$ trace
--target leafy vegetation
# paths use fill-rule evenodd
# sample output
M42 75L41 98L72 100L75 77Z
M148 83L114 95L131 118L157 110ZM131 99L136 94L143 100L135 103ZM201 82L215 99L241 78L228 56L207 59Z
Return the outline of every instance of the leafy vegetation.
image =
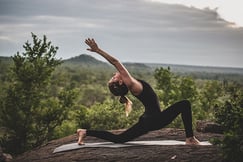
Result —
M224 103L220 106L216 108L216 116L217 122L221 124L225 130L224 135L225 135L224 139L220 142L222 148L223 154L225 161L233 161L238 162L243 161L243 108L243 94L242 89L238 89L238 86L234 85L231 85L226 87L229 87L227 92L229 96L230 96L228 100L224 101Z
M120 104L117 98L111 95L107 87L107 82L115 71L115 69L107 63L99 61L88 55L81 55L64 61L54 58L58 48L51 45L45 36L41 39L32 33L33 44L26 42L24 46L25 52L22 54L17 53L13 58L0 57L0 131L0 143L6 152L15 153L20 153L42 144L49 140L66 136L74 133L77 128L102 129L115 129L128 128L136 122L144 110L143 105L130 94L129 97L133 103L133 110L129 117L125 117L124 106ZM243 74L242 69L203 67L197 67L174 65L167 66L163 65L130 63L125 63L125 65L133 75L137 78L143 79L149 82L158 94L162 110L175 102L182 99L187 99L191 101L193 114L193 123L195 126L196 120L212 120L217 122L223 126L225 131L225 139L220 141L225 158L229 161L237 158L243 160L236 156L242 154L242 121L243 117L242 112L243 108L242 94L243 84ZM177 118L169 127L183 127L181 119Z
M54 58L58 48L51 45L51 42L47 42L45 35L42 40L38 39L36 35L32 34L33 40L33 45L27 41L24 46L25 53L21 54L18 52L13 58L13 66L11 67L4 92L1 97L1 109L0 118L1 127L5 128L3 143L1 145L14 153L19 153L25 150L41 145L42 143L51 139L55 128L62 123L66 116L68 108L72 106L73 102L73 95L71 91L65 89L61 90L52 88L52 84L55 84L56 80L50 80L50 77L56 66L61 65L61 61Z

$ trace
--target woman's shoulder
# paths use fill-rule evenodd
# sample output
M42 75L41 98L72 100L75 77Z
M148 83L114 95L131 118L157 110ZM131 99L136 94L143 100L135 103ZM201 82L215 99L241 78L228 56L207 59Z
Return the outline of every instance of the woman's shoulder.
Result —
M136 77L136 80L140 82L143 86L145 85L149 85L150 87L150 84L146 81L142 79L137 79Z
M142 79L137 79L136 77L136 82L137 82L135 87L136 87L138 88L133 88L137 90L136 92L135 91L130 91L132 92L133 95L137 96L141 95L144 91L151 91L152 89L152 88L148 82ZM135 92L134 94L133 92L134 92Z
M152 93L150 92L155 93L151 85L146 81L142 79L137 79L142 85L143 89L142 87L143 90L141 91L148 93Z
M128 88L132 94L136 96L140 94L143 90L144 85L143 82L144 81L141 81L135 78L132 78L132 83Z

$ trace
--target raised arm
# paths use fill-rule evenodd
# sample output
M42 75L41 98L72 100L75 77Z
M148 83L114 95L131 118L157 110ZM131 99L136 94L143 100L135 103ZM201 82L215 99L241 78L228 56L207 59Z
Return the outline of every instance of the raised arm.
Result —
M94 39L91 39L89 38L85 40L85 42L90 48L86 49L92 52L96 52L97 53L103 57L117 69L121 76L123 81L132 93L136 95L140 93L142 91L142 87L141 83L137 81L137 80L132 77L128 71L121 62L106 52L99 48L97 44Z
M90 48L86 49L92 52L95 52L99 54L103 57L117 69L120 74L124 77L131 77L131 76L125 67L115 58L104 51L98 47L98 46L94 39L91 39L89 38L85 40L85 42Z

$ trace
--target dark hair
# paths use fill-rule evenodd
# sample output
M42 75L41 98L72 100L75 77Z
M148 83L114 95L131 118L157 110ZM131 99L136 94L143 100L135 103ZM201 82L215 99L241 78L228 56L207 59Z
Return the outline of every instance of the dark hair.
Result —
M128 89L126 85L124 83L120 84L118 83L120 82L112 82L111 84L110 82L108 86L111 93L116 96L124 96L128 93Z
M127 116L128 116L132 109L132 102L125 96L128 92L128 90L127 86L123 83L124 84L119 84L119 82L112 82L111 84L110 82L108 86L111 93L116 96L120 96L120 100L119 98L120 103L124 104L125 106L126 117Z

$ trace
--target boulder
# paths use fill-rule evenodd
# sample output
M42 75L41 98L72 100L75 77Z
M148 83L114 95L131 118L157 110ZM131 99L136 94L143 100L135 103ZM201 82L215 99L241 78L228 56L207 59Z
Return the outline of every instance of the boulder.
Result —
M53 153L54 149L64 144L69 144L75 142L77 142L77 138L76 134L75 134L56 140L50 141L44 145L31 150L24 153L14 158L12 162L54 162L81 161L98 162L109 161L124 162L122 161L131 162L139 162L158 161L189 162L193 162L191 161L202 162L209 162L222 161L219 147L214 145L206 146L175 145L169 146L160 146L156 145L150 146L136 146L132 147L110 148L86 148L64 152L57 153ZM155 131L150 132L144 135L139 137L134 140L176 140L185 141L185 133L184 129L165 128ZM223 134L207 133L195 132L195 136L201 141L207 141L211 138L222 138ZM87 136L85 140L87 142L103 142L103 140L92 137ZM116 130L112 133L119 133L125 130Z
M201 121L197 121L196 125L196 129L198 132L209 133L216 133L223 134L223 130L222 126L214 122L210 121L205 121L199 120Z

